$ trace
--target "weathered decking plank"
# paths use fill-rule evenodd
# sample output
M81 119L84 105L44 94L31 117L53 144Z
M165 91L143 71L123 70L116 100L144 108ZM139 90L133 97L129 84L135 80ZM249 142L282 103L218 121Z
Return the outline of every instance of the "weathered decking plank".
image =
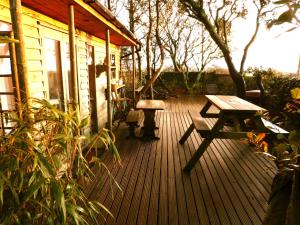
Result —
M177 141L173 142L174 150L173 155L174 153L174 159L175 179L175 183L177 200L178 218L178 223L183 225L187 225L189 224L188 215L187 209L188 205L185 195L182 173L182 166L180 162L179 155L179 151L183 151L183 148L179 145ZM176 119L174 114L171 121L173 121L171 124L175 140L179 137L180 133L178 126L177 117Z
M201 190L202 189L199 184L197 179L195 178L196 174L192 173L191 172L191 176L195 179L192 179L192 184L193 192L195 197L197 210L198 212L198 216L200 219L201 224L204 223L204 224L208 224L209 223L209 219L206 211L210 211L209 206L209 199L206 203L204 198L207 196L203 196L203 194ZM180 113L173 113L173 114L176 119L176 141L178 149L179 152L183 153L189 151L186 147L179 144L178 141L184 131L183 132L183 127L180 118L181 118ZM179 169L179 173L183 176L185 180L190 178L188 175L182 172L182 169L186 163L185 159L181 164ZM208 190L204 188L203 188L203 190ZM186 206L189 207L189 206L190 205ZM207 197L209 196L208 194Z
M122 160L122 166L114 165L112 157L107 151L102 158L123 190L123 194L118 190L112 199L110 189L110 181L108 175L103 175L104 170L95 169L96 175L95 181L88 186L86 190L91 199L99 199L113 214L115 218L105 215L104 219L99 215L99 224L156 225L195 225L249 224L257 225L261 224L267 207L267 202L271 184L275 171L273 164L257 155L244 142L233 140L214 140L189 174L184 173L182 169L198 147L202 140L200 136L194 131L183 146L178 141L191 122L187 111L200 109L204 98L192 98L173 99L166 101L166 111L157 112L156 120L159 128L156 132L161 139L157 141L145 142L135 139L126 139L127 129L126 125L122 124L116 133L118 142L118 147ZM209 119L208 123L212 126L213 120Z

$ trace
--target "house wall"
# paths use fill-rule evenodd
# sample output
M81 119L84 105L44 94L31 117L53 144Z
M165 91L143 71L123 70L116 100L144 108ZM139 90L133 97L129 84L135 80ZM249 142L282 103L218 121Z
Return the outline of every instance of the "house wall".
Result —
M67 51L68 35L68 26L62 23L25 7L22 8L23 20L23 24L27 62L29 71L30 95L32 97L49 99L48 77L47 72L45 69L46 65L44 44L45 38L49 38L57 40L60 42L60 51ZM78 83L80 110L82 116L90 116L89 95L89 83L87 46L90 45L94 46L95 52L95 64L103 64L105 56L105 41L90 35L82 31L76 29L76 33L78 74ZM106 85L106 76L103 72L96 80L97 104L98 127L103 127L107 121L106 102L104 92ZM64 77L64 99L68 99L69 94L67 76L68 78L67 69L68 61L64 52L61 54L62 68L62 73ZM9 4L9 0L0 0L0 21L7 22L11 21L10 17ZM119 62L120 58L120 47L115 45L111 44L111 53L115 54L116 62ZM119 71L119 63L116 64L116 79L118 79Z

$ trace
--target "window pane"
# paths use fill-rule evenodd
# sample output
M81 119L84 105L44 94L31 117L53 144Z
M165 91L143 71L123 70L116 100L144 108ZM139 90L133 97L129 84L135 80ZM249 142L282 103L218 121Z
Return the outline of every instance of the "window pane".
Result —
M14 110L15 108L14 100L14 96L12 95L1 95L0 98L2 110Z
M67 100L69 100L73 98L72 93L73 88L72 83L72 79L70 71L70 58L69 43L65 43L64 48L64 53L63 51L64 56L63 57L63 61L65 69L65 74L67 74L65 78L66 79L66 83L64 84L68 85L67 89L69 90L67 94Z
M8 95L4 94L0 96L1 108L1 110L13 110L14 108L14 101L15 103L14 95ZM11 77L0 77L0 92L13 92L13 88L12 81Z
M0 58L0 75L3 74L11 74L11 72L10 59L8 58ZM9 45L4 43L1 43L0 46L0 55L3 56L8 56L9 54Z
M9 55L9 47L8 43L0 43L0 55Z
M49 39L45 39L45 46L46 66L48 76L49 94L50 100L63 100L63 87L62 83L61 66L60 59L59 42L55 40Z
M10 77L0 77L0 92L11 92L13 91L12 78Z

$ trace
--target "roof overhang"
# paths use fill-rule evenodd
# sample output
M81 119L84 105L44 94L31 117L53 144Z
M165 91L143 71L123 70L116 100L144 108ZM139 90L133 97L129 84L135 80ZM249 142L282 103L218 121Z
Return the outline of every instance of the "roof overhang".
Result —
M66 24L70 23L69 22L68 9L70 4L74 5L75 28L82 30L90 34L105 40L106 29L110 29L110 39L111 43L121 46L128 46L137 45L140 43L130 31L114 17L110 11L103 6L97 1L91 0L72 0L22 0L22 5Z

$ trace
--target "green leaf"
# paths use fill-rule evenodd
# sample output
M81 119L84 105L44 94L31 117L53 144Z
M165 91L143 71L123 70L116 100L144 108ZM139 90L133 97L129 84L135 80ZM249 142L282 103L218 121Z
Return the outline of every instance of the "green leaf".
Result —
M4 186L4 182L3 175L4 174L0 173L0 209L3 205L3 198Z
M278 17L277 22L277 23L281 24L279 23L290 22L291 22L293 18L293 14L294 15L292 10L289 10L284 12Z
M83 128L89 124L89 117L87 117L83 119L80 121L80 123L79 127L82 128Z
M43 186L41 185L44 185L45 180L44 178L40 178L39 182L38 182L33 185L29 186L26 192L25 193L24 197L22 201L25 202L29 200L35 193L37 191Z
M79 218L78 218L79 216L77 212L76 213L76 209L74 205L68 204L67 207L67 211L72 217L76 225L79 225Z
M66 223L66 219L67 215L66 214L66 210L65 199L64 194L60 186L56 181L52 181L51 184L51 189L55 200L58 206L62 211L62 221L64 225Z
M28 182L29 187L35 180L36 176L36 172L33 172Z
M37 154L39 158L39 162L41 167L41 171L43 172L46 177L48 177L50 175L53 177L55 177L55 174L53 166L49 163L47 159L40 153L37 153Z
M286 138L285 137L283 134L278 134L277 137L278 140L282 140Z
M15 189L11 183L11 181L5 177L3 175L2 177L3 179L9 188L11 192L14 199L16 205L19 206L20 204L20 200L18 195Z

